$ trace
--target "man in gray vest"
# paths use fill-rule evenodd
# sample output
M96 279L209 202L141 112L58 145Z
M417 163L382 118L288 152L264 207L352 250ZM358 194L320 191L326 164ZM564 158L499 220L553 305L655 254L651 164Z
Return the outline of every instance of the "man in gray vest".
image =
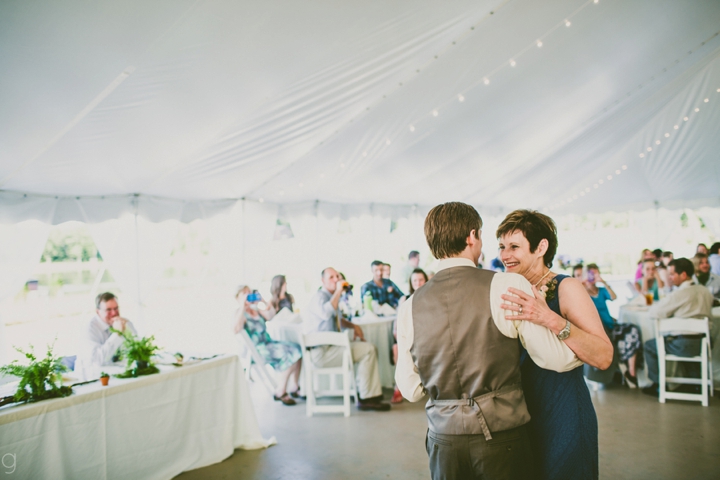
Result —
M536 324L505 318L501 296L511 286L532 295L531 284L521 275L477 269L482 247L480 235L483 220L472 206L457 202L438 205L430 211L425 221L425 235L433 255L440 260L437 274L402 305L398 312L397 337L399 355L395 377L397 386L406 399L414 403L429 394L426 410L428 421L426 444L432 479L525 479L534 477L533 460L525 425L530 420L521 385L519 338L534 361L541 367L560 372L572 369L581 363L572 351L549 330Z

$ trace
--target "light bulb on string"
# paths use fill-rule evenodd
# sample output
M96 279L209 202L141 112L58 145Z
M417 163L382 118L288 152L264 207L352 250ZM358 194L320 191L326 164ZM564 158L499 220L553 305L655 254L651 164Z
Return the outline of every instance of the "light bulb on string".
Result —
M515 67L516 65L516 61L514 59L510 59L509 64L511 67Z
M652 151L652 147L647 147L647 151L649 152Z
M541 40L537 40L536 45L539 49L540 48L543 46L543 42Z
M644 153L640 153L639 156L640 158L644 158L645 156L645 154Z
M465 98L462 94L459 94L458 97L458 101L460 102L464 102Z
M672 127L676 130L679 129L679 125L674 125L674 127Z
M390 145L391 144L391 140L389 139L386 140L386 145Z
M628 166L627 168L627 165L623 165L622 168L622 170L627 170Z
M608 175L606 178L608 179L606 180L612 180L613 176L612 178L612 175Z
M685 116L683 119L683 121L687 122L689 119L689 117Z
M571 26L571 22L567 19L565 21L565 25L566 27L570 27Z
M415 130L415 129L414 125L410 125L409 128L410 132L414 132Z
M597 4L599 3L599 0L594 0L594 3Z
M602 185L604 182L604 180L603 179L599 179L598 182L598 184Z
M705 98L704 101L706 103L710 102L709 101L709 98Z
M597 183L593 185L593 188L597 189L598 188L598 184Z
M695 108L694 110L695 112L699 112L701 110L699 108Z
M439 114L438 110L433 110L432 113L433 116L437 117Z
M661 141L660 140L656 140L656 145L660 145L661 143Z
M483 80L483 81L485 85L489 85L490 83L490 81L488 77L485 77Z
M264 199L263 198L259 198L259 203L264 203Z
M671 135L669 133L665 133L664 137L665 136L667 138Z
M622 174L621 173L621 170L617 169L616 171L615 169L615 174L618 175Z

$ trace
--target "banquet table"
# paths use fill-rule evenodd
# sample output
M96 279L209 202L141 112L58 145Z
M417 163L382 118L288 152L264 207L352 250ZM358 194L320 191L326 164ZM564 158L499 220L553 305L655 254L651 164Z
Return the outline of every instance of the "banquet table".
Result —
M618 319L619 323L630 323L636 325L640 330L643 343L651 339L655 339L655 319L650 317L649 311L649 307L645 306L629 305L624 305L620 307ZM712 369L715 388L720 388L720 345L718 345L720 338L720 307L715 307L712 311L712 317L710 320L710 332L712 348ZM637 372L638 381L641 387L652 384L647 375L647 364L645 363L644 369ZM671 374L677 362L668 362L669 376Z
M393 322L397 316L360 317L353 317L352 322L361 326L366 341L373 344L377 348L378 356L378 366L381 385L385 388L394 388L394 367L391 361L391 350L393 343ZM273 340L301 343L302 323L278 322L271 321L266 324L268 332ZM351 336L353 330L346 330Z
M6 406L0 409L0 458L4 458L7 466L13 458L15 469L9 478L98 479L116 478L139 479L169 479L183 472L219 462L232 455L235 448L254 449L263 448L275 443L274 437L268 440L262 438L239 357L225 355L182 367L160 366L161 373L133 379L110 378L110 386L102 387L98 382L74 387L72 396L29 404ZM0 471L10 473L3 467Z

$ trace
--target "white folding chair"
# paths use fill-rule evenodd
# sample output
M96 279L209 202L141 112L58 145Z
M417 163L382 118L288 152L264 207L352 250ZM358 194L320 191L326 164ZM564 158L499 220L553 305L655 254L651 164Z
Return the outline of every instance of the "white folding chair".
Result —
M305 373L306 399L306 413L309 418L315 413L343 413L345 417L350 416L351 403L350 398L352 395L357 399L356 387L354 375L354 368L348 335L344 333L332 332L317 332L303 335L303 369ZM315 366L307 350L320 346L336 346L344 349L342 362L342 366L322 368ZM343 396L343 405L317 405L317 397ZM329 375L329 389L319 389L321 375ZM342 378L342 388L337 385L337 378Z
M251 371L256 371L263 383L270 393L274 395L277 388L277 384L274 378L274 371L271 366L266 363L264 359L259 353L246 331L244 329L235 336L240 345L241 351L241 357L246 373L246 377L249 382L251 379Z
M697 319L691 318L671 318L667 319L656 319L656 336L659 370L659 403L665 403L666 399L671 399L695 401L700 401L704 407L708 407L708 387L713 396L713 378L711 368L711 354L708 318ZM679 335L684 334L694 335L703 334L700 356L688 357L666 354L664 337L671 334ZM701 363L701 378L671 377L666 377L666 361L689 362ZM701 393L695 394L666 391L666 384L670 383L701 385Z

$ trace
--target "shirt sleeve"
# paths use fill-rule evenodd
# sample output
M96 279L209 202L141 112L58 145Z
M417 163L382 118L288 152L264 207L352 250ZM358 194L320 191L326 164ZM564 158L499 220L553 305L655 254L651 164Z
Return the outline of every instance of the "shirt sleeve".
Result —
M649 309L648 313L651 318L656 318L660 319L672 317L679 306L677 299L679 296L676 291L672 294L653 304Z
M311 316L312 315L315 325L311 325L307 332L308 333L312 331L336 331L334 323L334 317L335 311L329 299L321 292L317 292L315 296L312 299L309 308Z
M521 274L499 273L493 277L490 294L493 320L500 331L506 336L512 338L519 338L531 358L539 367L559 372L563 372L571 370L582 364L573 351L550 330L542 326L526 321L512 320L511 313L507 312L500 307L505 302L501 297L511 287L522 291L533 296L530 283Z
M413 297L411 297L398 308L397 325L398 359L396 367L395 377L396 385L404 397L411 402L416 402L422 399L426 392L421 380L418 369L414 363L410 349L412 346L414 335L414 330L412 318L412 305Z

